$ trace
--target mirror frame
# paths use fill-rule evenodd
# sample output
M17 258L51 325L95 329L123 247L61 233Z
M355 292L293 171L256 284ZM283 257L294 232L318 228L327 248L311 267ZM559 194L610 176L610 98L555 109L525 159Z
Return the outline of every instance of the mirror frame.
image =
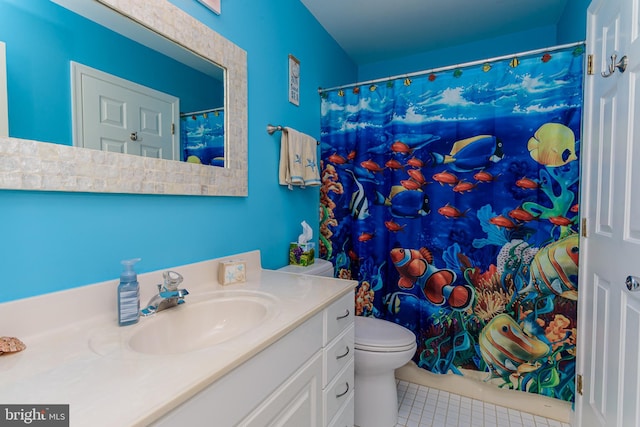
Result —
M246 52L199 21L166 0L146 1L144 6L129 0L94 0L192 52L221 66L225 71L225 167L218 167L122 154L31 140L0 136L0 188L19 190L176 195L248 196L247 56Z

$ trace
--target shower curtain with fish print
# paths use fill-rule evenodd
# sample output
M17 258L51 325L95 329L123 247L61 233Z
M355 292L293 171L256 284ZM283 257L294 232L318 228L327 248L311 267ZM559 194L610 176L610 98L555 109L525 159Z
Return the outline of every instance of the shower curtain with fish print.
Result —
M183 160L187 162L224 167L224 124L225 120L224 115L224 110L220 108L201 112L189 113L181 113L181 144Z
M576 45L482 64L449 69L420 76L321 92L321 146L322 177L320 219L320 255L334 263L337 277L358 280L355 296L357 315L381 317L411 329L417 337L418 349L413 359L418 366L436 373L470 374L474 371L486 372L486 380L500 387L526 391L573 402L574 397L579 221L578 193L584 45Z

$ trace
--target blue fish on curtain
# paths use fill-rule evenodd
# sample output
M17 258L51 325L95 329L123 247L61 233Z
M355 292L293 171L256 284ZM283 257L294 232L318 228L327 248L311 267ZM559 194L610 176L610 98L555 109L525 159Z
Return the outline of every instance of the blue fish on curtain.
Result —
M183 161L223 167L224 163L224 112L221 108L208 111L192 113L181 113L181 145L183 152Z
M529 55L394 80L322 92L321 145L322 178L320 220L320 256L333 261L338 277L358 280L355 296L357 314L388 319L411 329L417 335L418 349L413 359L417 365L432 372L464 375L470 371L486 372L488 381L498 386L574 401L579 239L579 164L584 46L550 49L546 54Z

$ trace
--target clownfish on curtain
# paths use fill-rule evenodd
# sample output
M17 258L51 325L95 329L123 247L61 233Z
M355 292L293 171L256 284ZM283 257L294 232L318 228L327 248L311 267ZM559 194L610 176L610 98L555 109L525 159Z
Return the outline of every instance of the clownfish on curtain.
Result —
M487 372L486 380L499 386L574 401L574 389L577 310L579 157L584 45L572 46L373 84L322 91L320 246L321 256L334 262L337 276L358 280L355 297L357 314L390 320L409 328L417 335L418 349L413 360L418 366L436 373Z

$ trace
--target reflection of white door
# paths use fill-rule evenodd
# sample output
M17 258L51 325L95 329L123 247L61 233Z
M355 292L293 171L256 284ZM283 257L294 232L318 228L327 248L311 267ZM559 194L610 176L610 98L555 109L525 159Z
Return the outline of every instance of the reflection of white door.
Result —
M4 136L8 136L8 112L7 89L6 59L6 48L5 43L0 41L0 137Z
M149 157L179 160L179 144L174 126L178 124L179 104L178 98L91 68L72 62L73 89L74 145L106 151L125 153Z
M640 129L636 129L635 106L640 106L640 44L637 0L594 0L589 7L587 36L589 53L594 54L594 73L585 79L585 124L583 144L583 175L581 211L587 222L587 236L581 242L577 369L579 390L581 377L583 391L576 399L576 426L640 426L640 292L630 292L624 283L627 276L640 276L640 159ZM626 54L630 62L625 72L616 71L609 77L602 77L601 72L607 73L614 51L618 60Z

